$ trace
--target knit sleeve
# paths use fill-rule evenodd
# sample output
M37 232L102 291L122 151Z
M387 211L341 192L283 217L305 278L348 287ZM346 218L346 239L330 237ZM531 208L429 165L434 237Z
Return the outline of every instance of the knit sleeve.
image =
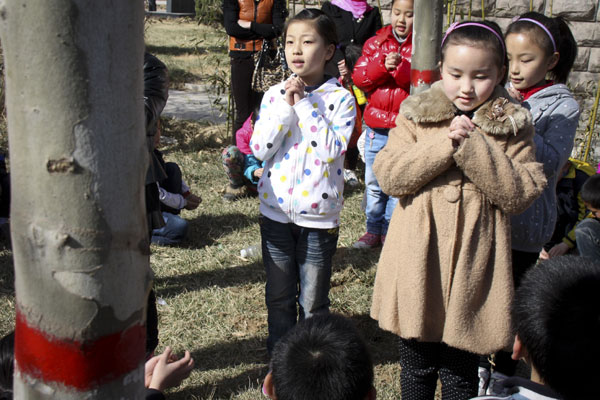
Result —
M396 120L396 127L389 131L387 144L376 156L373 167L379 185L386 194L398 197L415 193L429 182L449 168L453 162L452 155L454 151L452 142L442 130L435 130L429 134L420 136L417 141L415 124L400 114Z

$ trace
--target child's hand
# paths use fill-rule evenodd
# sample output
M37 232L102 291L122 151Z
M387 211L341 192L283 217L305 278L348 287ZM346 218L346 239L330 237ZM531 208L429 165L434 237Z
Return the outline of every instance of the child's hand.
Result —
M475 129L475 126L472 122L468 117L464 115L460 115L455 117L452 121L450 127L450 131L448 137L453 140L453 145L456 147L460 146L464 141L465 139L470 137L469 133Z
M194 365L194 362L188 350L186 351L184 357L178 360L174 360L171 356L171 347L166 347L165 351L159 356L157 356L158 360L155 365L152 372L149 388L161 391L168 388L178 386L183 380L189 376ZM148 360L148 363L154 360L153 359ZM146 372L146 378L149 376Z
M286 82L284 87L286 91L286 95L285 96L286 102L292 106L299 101L305 97L304 93L305 85L301 78L293 76L286 81Z
M261 178L263 174L264 168L260 168L256 169L253 173L255 177L260 179Z
M551 248L548 252L549 259L550 258L552 258L560 256L565 254L569 251L569 247L566 243L562 242L558 244L557 244Z
M344 84L346 85L349 83L350 79L350 72L348 71L344 58L337 63L339 72Z
M394 70L400 63L402 59L402 58L399 53L395 52L390 52L386 57L384 65L387 70L390 71Z
M507 88L507 90L510 96L519 102L521 102L523 101L523 97L521 93L515 88L511 85Z
M200 197L190 193L186 199L186 202L185 209L189 210L193 210L197 208L201 202L202 200Z

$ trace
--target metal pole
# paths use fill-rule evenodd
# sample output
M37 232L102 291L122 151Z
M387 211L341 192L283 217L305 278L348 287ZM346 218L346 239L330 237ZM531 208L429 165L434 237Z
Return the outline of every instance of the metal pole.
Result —
M438 0L419 0L414 3L415 12L413 26L413 43L418 43L418 46L413 46L413 52L411 64L411 94L419 93L429 88L431 84L439 79L439 72L438 63L440 59L440 51L442 34L443 16L443 9L442 2Z

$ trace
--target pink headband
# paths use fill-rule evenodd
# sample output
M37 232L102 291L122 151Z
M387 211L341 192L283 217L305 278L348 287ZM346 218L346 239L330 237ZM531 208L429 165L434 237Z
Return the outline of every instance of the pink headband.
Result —
M452 24L447 30L442 40L441 44L442 46L450 33L456 29L468 26L475 26L483 28L489 31L495 35L498 39L503 49L504 53L506 52L505 46L504 42L502 38L497 32L487 25L475 22L470 22L464 23L456 22Z
M553 48L554 52L557 52L557 49L555 41L550 31L540 22L536 20L528 18L521 18L516 20L516 22L521 21L525 21L533 23L540 27L548 36L553 44Z

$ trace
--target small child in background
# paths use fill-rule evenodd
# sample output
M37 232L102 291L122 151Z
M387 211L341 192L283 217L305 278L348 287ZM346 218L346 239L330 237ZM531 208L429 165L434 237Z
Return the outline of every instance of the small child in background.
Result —
M361 55L362 47L355 44L349 44L342 49L344 56L344 60L338 64L340 75L339 82L354 95L357 106L356 110L357 114L354 128L345 157L344 166L344 178L345 182L348 186L355 187L359 185L358 178L354 172L357 166L359 155L359 151L357 144L359 138L362 132L362 116L366 100L365 94L353 84L351 75L355 65Z
M351 321L341 315L331 314L329 315L318 315L300 322L275 345L271 362L271 370L264 381L263 392L272 400L375 400L376 391L373 385L374 374L372 361L366 345Z
M506 76L506 53L500 28L492 21L458 23L450 26L442 40L441 59L441 81L434 83L429 90L410 97L402 103L396 127L390 131L388 144L377 155L373 169L383 191L400 199L390 225L387 243L383 248L377 268L370 316L379 321L379 327L399 335L402 399L434 399L438 377L441 381L443 399L463 399L477 396L479 354L489 354L510 344L512 338L510 314L513 292L510 258L510 216L527 208L542 191L546 183L541 164L536 162L530 113L510 97L502 85Z
M597 261L587 260L574 256L562 256L542 262L528 271L516 292L512 312L516 334L513 346L512 357L516 360L523 358L532 368L531 380L518 377L510 377L501 382L495 395L478 397L478 400L569 400L596 399L600 397L597 385L597 363L600 358L600 307L598 307L598 293L600 293L600 265Z
M410 94L410 67L412 48L413 0L394 0L391 10L391 24L380 29L375 36L367 41L352 74L352 79L358 88L368 93L368 102L363 116L366 126L365 166L366 204L366 232L352 245L356 248L375 248L384 244L391 216L398 201L382 191L373 172L372 166L376 155L387 143L389 130L394 127L400 105Z
M558 215L553 235L550 241L545 245L540 254L540 259L547 259L563 255L570 251L576 247L576 226L588 216L588 211L580 193L583 186L588 179L595 174L595 168L588 164L573 159L569 159L561 171L559 180L556 187Z
M264 170L262 163L253 155L249 145L253 131L255 122L258 117L259 107L256 107L241 128L236 133L236 146L230 146L222 152L222 163L229 180L229 184L225 189L223 199L229 201L234 201L240 198L250 195L256 195L257 191L256 186Z
M587 180L583 186L580 195L586 207L590 212L587 218L580 222L576 228L576 238L577 248L581 256L590 258L596 261L600 261L600 175L594 175Z
M344 156L355 124L356 112L354 98L336 79L325 75L325 66L333 56L337 41L335 23L321 11L308 8L289 19L284 30L286 61L294 74L286 81L272 87L265 93L250 145L255 156L265 162L265 170L258 184L263 262L267 278L265 295L268 314L268 331L267 348L270 355L275 343L301 319L329 312L329 295L332 261L337 245L344 187L343 168Z

